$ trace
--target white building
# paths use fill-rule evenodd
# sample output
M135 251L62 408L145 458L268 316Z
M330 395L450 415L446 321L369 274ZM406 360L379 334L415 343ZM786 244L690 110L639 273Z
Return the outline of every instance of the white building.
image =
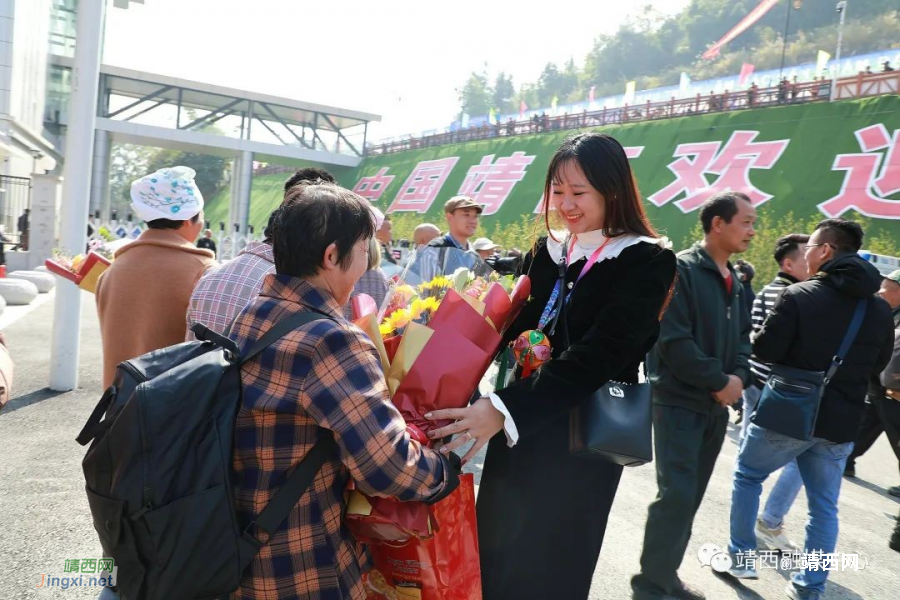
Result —
M29 205L32 173L44 173L56 168L59 155L53 144L44 134L44 118L49 58L49 40L51 25L51 15L58 0L0 0L0 224L8 238L16 240L18 218Z

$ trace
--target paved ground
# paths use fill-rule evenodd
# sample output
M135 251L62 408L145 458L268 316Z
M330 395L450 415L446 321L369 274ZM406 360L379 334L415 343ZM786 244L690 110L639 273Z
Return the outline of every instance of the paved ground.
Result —
M66 559L99 557L100 548L89 517L80 465L84 450L73 440L100 396L100 343L92 296L85 293L83 307L80 389L59 395L47 390L50 338L53 308L52 298L30 311L19 309L0 318L17 365L14 398L0 416L0 600L35 598L95 598L97 593L87 589L35 588L44 573L62 577ZM900 597L900 555L887 548L887 540L900 504L885 493L887 487L899 483L895 459L883 438L858 464L859 479L845 482L841 500L841 534L837 552L865 554L869 565L863 572L833 572L825 598L832 600L892 600ZM742 585L716 577L695 558L703 543L726 543L732 466L735 452L736 428L731 428L709 491L695 523L694 534L681 571L683 578L705 590L709 599L783 599L787 573L764 570L760 580ZM628 579L637 569L647 506L657 492L652 465L626 471L611 516L606 541L596 572L591 599L630 599ZM803 494L789 517L788 532L794 540L802 540L806 509ZM472 461L474 473L479 473L480 461ZM560 545L565 544L565 532L560 532Z

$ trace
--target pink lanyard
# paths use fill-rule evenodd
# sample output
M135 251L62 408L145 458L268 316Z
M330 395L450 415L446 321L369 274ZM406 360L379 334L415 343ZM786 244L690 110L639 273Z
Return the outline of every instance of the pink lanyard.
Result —
M600 247L595 250L585 264L576 280L575 285L578 283L594 264L598 261L600 256L606 245L610 242L612 238L607 238ZM578 236L574 236L566 257L566 265L570 264L571 260L571 257L577 237Z

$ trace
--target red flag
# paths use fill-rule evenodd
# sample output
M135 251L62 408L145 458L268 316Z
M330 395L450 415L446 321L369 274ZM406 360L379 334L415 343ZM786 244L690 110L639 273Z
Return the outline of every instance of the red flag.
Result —
M778 3L778 0L761 0L760 4L756 6L753 10L732 29L706 51L701 58L708 60L717 57L722 47L723 47L753 25Z
M752 75L755 68L754 64L744 63L743 62L739 78L739 86L744 86Z
M524 101L520 101L520 105L519 116L520 119L524 117L524 113L529 109L527 105Z

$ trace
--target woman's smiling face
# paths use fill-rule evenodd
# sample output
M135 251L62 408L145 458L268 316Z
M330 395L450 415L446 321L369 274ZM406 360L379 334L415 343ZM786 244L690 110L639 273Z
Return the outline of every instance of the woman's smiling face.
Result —
M556 210L571 233L575 234L602 229L605 221L605 198L599 191L593 188L576 160L569 160L561 165L551 182L551 205Z

